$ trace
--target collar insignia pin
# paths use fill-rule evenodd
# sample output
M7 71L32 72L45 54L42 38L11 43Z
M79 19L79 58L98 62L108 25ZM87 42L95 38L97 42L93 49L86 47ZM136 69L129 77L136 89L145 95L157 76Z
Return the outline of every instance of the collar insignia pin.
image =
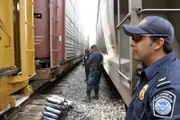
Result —
M146 91L147 91L148 87L148 84L146 84L141 90L139 94L139 98L140 100L144 100L144 96Z

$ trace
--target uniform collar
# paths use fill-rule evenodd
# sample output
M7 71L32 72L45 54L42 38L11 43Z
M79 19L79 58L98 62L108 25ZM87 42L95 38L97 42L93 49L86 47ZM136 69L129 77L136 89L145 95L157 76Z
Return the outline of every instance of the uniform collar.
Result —
M176 58L174 52L172 52L168 54L154 63L150 66L145 68L144 71L148 80L150 80L161 68L165 67L172 61Z

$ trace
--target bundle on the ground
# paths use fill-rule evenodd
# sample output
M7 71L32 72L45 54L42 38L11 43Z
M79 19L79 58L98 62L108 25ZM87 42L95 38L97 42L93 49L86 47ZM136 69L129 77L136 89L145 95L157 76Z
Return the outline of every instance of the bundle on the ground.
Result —
M64 119L70 109L71 107L72 109L73 101L67 100L63 97L60 97L56 95L51 95L47 97L46 98L46 102L47 100L45 110L43 113L43 120L60 120Z

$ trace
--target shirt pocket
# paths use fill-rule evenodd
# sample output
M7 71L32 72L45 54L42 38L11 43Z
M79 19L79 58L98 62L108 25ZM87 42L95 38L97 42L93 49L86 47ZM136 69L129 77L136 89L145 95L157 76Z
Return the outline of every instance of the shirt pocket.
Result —
M134 118L138 118L136 119L141 120L143 117L145 113L145 104L143 100L139 100L137 97L134 103Z

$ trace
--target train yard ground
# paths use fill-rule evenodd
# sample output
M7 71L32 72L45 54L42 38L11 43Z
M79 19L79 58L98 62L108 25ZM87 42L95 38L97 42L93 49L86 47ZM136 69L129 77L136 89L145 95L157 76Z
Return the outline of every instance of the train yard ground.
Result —
M65 75L59 78L55 81L49 86L39 90L39 92L34 95L27 102L26 100L26 104L22 105L19 106L17 111L7 115L3 115L6 116L2 119L11 120L56 120L54 119L61 120L115 120L123 120L125 115L125 106L123 101L121 97L115 88L115 87L104 71L102 75L100 83L100 89L99 100L94 100L92 99L90 103L86 103L82 101L84 99L86 91L86 82L84 81L85 77L84 69L80 63L79 65ZM65 98L64 102L65 101L67 100L73 102L72 106L65 106L63 107L68 107L63 109L59 107L59 110L61 110L61 113L56 116L51 115L47 115L48 113L45 112L48 105L50 106L51 105L46 103L50 103L47 99L47 97L54 98L54 96L58 97ZM43 83L37 83L37 82L33 85L34 87L37 85ZM93 92L92 90L92 94L93 96Z

